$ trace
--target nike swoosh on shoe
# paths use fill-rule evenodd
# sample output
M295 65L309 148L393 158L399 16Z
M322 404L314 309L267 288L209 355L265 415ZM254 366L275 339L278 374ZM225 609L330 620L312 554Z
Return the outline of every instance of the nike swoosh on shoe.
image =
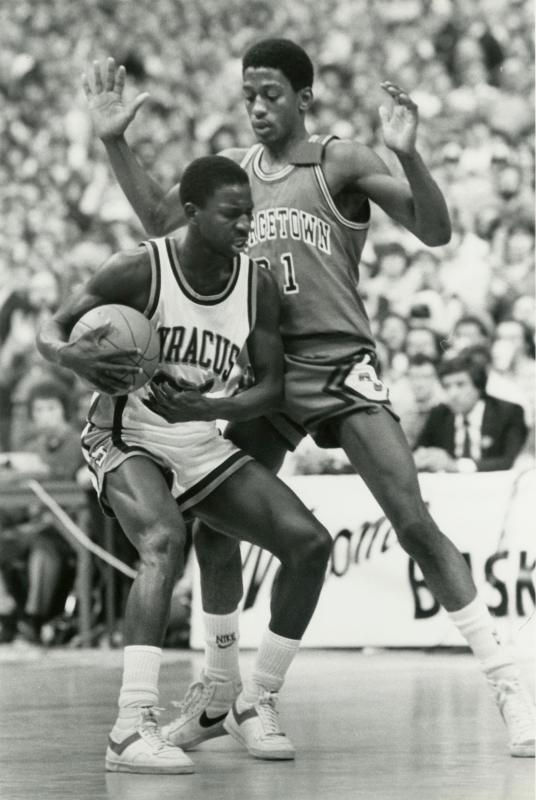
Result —
M215 717L208 717L204 709L199 718L199 724L204 728L208 728L222 721L226 718L228 711L222 714Z

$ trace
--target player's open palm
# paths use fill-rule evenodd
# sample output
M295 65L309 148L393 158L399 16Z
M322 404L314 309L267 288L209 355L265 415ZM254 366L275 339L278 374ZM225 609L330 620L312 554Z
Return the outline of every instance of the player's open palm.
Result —
M385 80L381 85L382 89L389 95L392 101L389 107L382 105L379 110L382 126L384 141L387 147L400 154L411 154L415 148L418 119L418 107L407 93L397 85Z
M94 80L92 86L86 72L82 77L82 84L87 98L92 119L97 135L103 140L112 139L122 135L136 114L140 107L149 95L145 92L137 95L131 102L125 103L123 96L126 74L125 67L121 65L117 69L114 58L108 58L102 71L99 62L94 62Z

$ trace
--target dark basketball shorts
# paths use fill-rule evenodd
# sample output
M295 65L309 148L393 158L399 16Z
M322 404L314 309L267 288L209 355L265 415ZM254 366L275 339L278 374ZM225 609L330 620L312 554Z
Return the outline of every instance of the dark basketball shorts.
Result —
M388 390L376 373L376 354L368 350L328 362L317 362L294 355L285 354L285 402L281 410L266 417L287 442L292 451L306 435L310 434L319 447L327 448L340 446L329 424L334 418L348 415L358 411L374 413L383 407L398 421L398 417L390 404Z

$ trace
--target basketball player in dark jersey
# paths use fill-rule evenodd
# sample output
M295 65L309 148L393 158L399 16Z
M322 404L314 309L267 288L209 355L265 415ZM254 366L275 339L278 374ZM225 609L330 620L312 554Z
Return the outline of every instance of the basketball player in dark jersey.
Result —
M450 237L450 221L444 198L416 149L418 108L405 91L389 81L381 85L390 101L380 111L384 142L397 156L407 180L393 178L384 162L369 148L358 142L309 136L304 119L312 102L313 66L305 51L289 40L267 39L253 45L243 57L243 89L246 107L258 144L250 149L232 149L224 153L242 164L250 176L255 211L248 252L276 275L282 298L282 332L286 357L285 404L278 415L229 426L225 435L274 470L279 468L287 451L309 432L321 446L341 446L391 521L402 547L417 562L431 591L446 610L481 662L509 731L511 755L534 756L534 729L530 705L519 683L518 671L504 647L498 641L488 609L477 593L469 569L459 551L439 530L423 503L411 452L389 403L387 391L377 374L374 342L358 289L358 265L370 216L370 200L430 247L447 243ZM140 95L128 106L121 101L126 72L109 58L104 76L96 62L94 90L83 78L96 130L104 143L118 181L148 232L161 234L183 223L176 211L177 186L166 193L142 170L122 136L147 95ZM206 683L223 675L211 669L211 626L215 617L237 634L237 606L242 593L239 547L219 539L220 559L207 560L208 551L214 555L215 539L209 531L200 529L196 535L207 635ZM184 748L201 737L196 714L187 709L167 734ZM236 669L228 662L229 680Z

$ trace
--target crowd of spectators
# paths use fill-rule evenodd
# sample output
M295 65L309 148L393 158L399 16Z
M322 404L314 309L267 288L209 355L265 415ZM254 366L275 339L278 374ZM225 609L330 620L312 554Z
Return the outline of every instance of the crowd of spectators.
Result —
M141 0L135 4L124 0L23 0L0 7L0 91L2 95L0 170L0 451L24 450L28 424L28 401L36 384L51 380L68 392L75 415L83 415L88 393L67 374L44 365L34 347L35 330L43 316L53 310L62 296L90 275L113 250L135 245L145 234L115 183L102 146L92 132L79 76L110 54L127 67L129 96L149 90L150 96L127 135L139 159L166 186L172 185L192 158L230 146L250 144L252 138L240 95L240 55L252 41L268 34L290 37L305 47L316 65L315 100L309 129L358 139L373 147L397 174L401 167L382 143L377 107L384 101L379 82L387 78L405 87L420 107L419 149L447 198L453 225L452 241L445 247L429 250L375 208L360 270L360 284L377 338L384 376L411 445L416 447L431 409L445 400L440 364L468 348L488 372L487 392L522 407L529 435L523 454L529 459L534 440L534 177L533 10L528 0L301 0L289 4L262 0ZM309 443L290 460L291 471L347 471L351 468L340 452L319 453Z

